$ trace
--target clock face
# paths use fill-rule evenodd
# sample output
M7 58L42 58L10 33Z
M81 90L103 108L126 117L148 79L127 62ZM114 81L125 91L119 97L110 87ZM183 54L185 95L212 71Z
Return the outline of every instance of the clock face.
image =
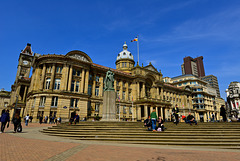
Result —
M28 65L29 62L26 60L24 60L23 63L24 65Z

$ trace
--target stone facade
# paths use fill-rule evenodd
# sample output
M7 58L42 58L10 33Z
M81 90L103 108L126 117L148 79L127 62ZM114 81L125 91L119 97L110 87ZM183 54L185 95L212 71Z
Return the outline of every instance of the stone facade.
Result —
M61 117L63 121L68 121L70 116L71 112L75 111L80 115L80 119L86 118L91 119L98 116L102 119L103 107L103 96L104 78L106 73L109 68L104 66L93 63L91 58L85 53L81 51L72 51L64 55L59 55L51 54L47 55L31 54L20 54L20 58L28 59L29 63L32 67L32 74L31 78L27 78L28 74L21 77L17 74L17 79L12 87L11 100L11 105L8 107L13 109L18 95L18 102L19 112L22 118L29 113L34 118L32 119L36 122L40 115L45 116L50 116ZM157 114L167 120L170 120L172 109L177 103L180 108L180 114L189 110L183 107L192 108L192 91L190 87L179 88L170 84L163 82L161 70L160 72L150 63L146 66L142 66L136 65L130 52L126 52L128 46L124 44L122 53L117 57L116 64L116 69L111 69L114 74L114 89L116 93L116 118L120 118L120 120L137 121L141 121L147 118L155 106ZM27 66L27 64L21 64L24 62L19 61L20 66ZM128 54L126 57L124 53Z
M227 98L227 106L229 107L228 112L228 116L234 120L235 119L239 119L240 117L240 112L239 108L240 100L240 83L238 82L231 82L228 88L227 90L226 88Z
M10 92L6 91L3 89L1 90L0 91L0 114L1 116L1 112L3 109L7 109L7 108L10 103Z

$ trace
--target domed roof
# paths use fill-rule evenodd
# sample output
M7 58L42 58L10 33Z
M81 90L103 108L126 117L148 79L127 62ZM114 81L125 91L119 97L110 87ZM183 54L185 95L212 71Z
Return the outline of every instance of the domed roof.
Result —
M122 59L127 59L125 58L130 59L134 60L133 55L131 54L132 53L127 50L128 47L125 41L125 44L123 46L123 51L120 52L117 57L117 60Z

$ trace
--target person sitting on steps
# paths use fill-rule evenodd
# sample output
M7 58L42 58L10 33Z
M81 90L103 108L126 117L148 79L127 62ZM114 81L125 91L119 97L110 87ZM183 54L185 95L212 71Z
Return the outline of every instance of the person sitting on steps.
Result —
M144 119L144 126L148 128L146 129L149 131L153 130L151 128L152 124L151 126L151 119L149 115L148 117L145 121Z
M188 114L187 118L185 122L187 123L191 123L189 124L192 125L192 123L196 123L194 124L197 125L197 121L196 121L194 116L190 114L192 113L189 112L189 116Z

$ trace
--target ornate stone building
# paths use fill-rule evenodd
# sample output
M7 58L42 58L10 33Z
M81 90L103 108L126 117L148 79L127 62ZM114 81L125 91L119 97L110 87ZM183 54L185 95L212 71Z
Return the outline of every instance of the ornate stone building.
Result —
M204 81L196 76L191 74L186 74L188 75L182 75L175 77L171 78L167 77L164 78L164 82L167 82L175 86L180 88L183 87L190 86L192 90L192 107L190 107L190 104L184 107L189 109L195 116L197 120L209 121L211 116L213 112L214 114L216 119L220 120L220 107L225 104L225 101L221 98L217 97L217 93L216 89L211 86L208 82Z
M52 54L46 55L34 54L31 49L31 45L29 43L26 48L20 53L18 69L16 80L12 88L10 108L14 109L17 97L18 95L17 110L22 117L29 113L33 117L33 121L37 121L39 116L49 116L62 117L63 121L68 121L71 112L75 111L79 114L81 119L84 117L93 118L97 116L102 117L104 77L109 68L101 65L95 64L87 54L81 51L71 51L65 55L58 55ZM116 118L123 120L141 121L149 116L154 106L156 108L157 114L167 120L170 120L170 114L174 105L178 104L182 113L183 111L182 105L188 105L192 108L191 88L188 86L180 88L163 82L161 70L160 72L150 63L146 66L142 66L136 65L132 54L128 50L125 43L122 50L117 56L116 65L116 69L111 69L115 75L114 88L117 94L116 105L117 105ZM32 74L30 79L28 76L32 65Z
M239 108L240 100L240 83L235 81L236 82L231 82L229 85L228 89L226 89L227 97L227 107L229 107L228 112L228 116L233 119L236 118L234 119L239 119L240 117L240 112Z
M7 107L10 103L10 92L6 91L3 89L1 89L0 92L0 116L2 111L2 110L7 108Z

